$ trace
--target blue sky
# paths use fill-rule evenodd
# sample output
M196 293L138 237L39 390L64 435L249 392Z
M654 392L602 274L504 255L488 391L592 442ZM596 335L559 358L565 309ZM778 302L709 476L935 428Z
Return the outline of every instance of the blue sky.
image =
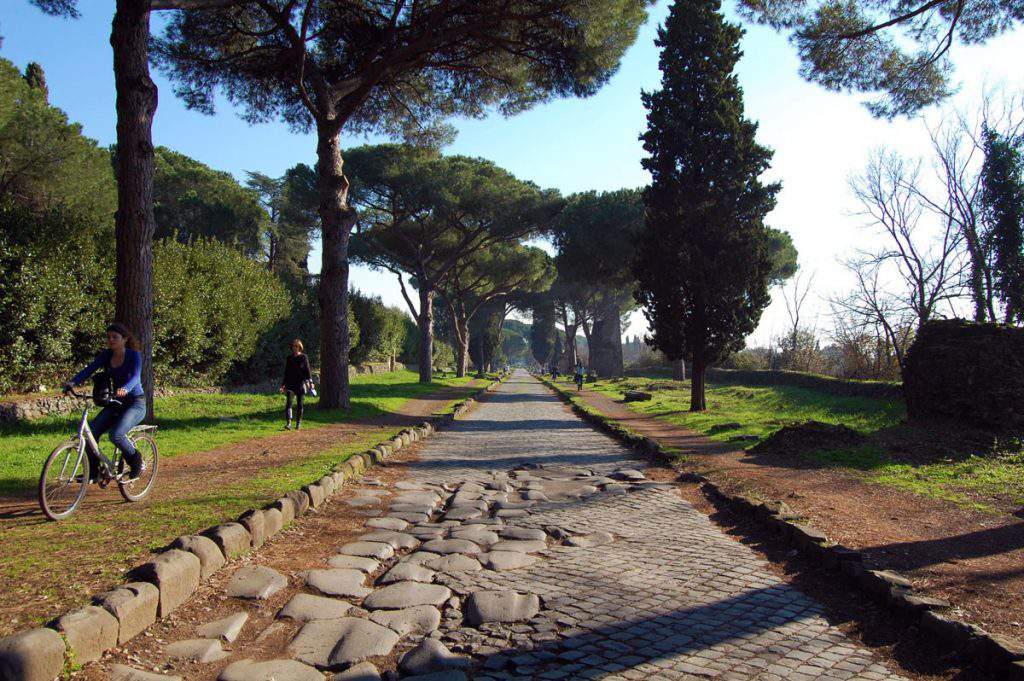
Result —
M784 188L769 224L790 231L798 248L802 268L817 275L810 305L824 316L827 298L849 285L835 259L875 238L863 225L847 187L847 178L862 169L872 148L883 144L911 154L923 153L928 142L922 120L877 121L869 116L857 96L827 92L798 78L796 54L783 36L762 27L748 27L739 73L748 116L760 122L759 140L776 150L770 177L782 180ZM602 91L587 100L558 100L511 119L458 120L458 140L446 151L485 157L534 182L567 193L589 189L606 190L644 185L649 180L639 164L644 153L637 138L646 125L639 93L659 85L658 53L653 44L655 29L667 13L668 2L659 2L616 75ZM115 141L114 90L108 34L113 8L112 0L80 0L82 17L76 21L47 17L24 0L6 0L0 17L1 55L22 67L29 61L39 61L45 69L53 103L83 125L85 133L106 145ZM154 129L154 140L243 179L245 169L276 175L298 162L313 162L316 142L311 136L295 134L282 124L248 126L223 102L213 117L187 111L162 76L155 74L161 93ZM955 49L956 78L963 86L949 106L976 104L983 84L1021 88L1019 64L1024 63L1024 41L1020 31L1002 36L983 47ZM357 268L351 277L357 287L381 294L389 303L403 304L392 277ZM763 343L786 327L786 313L779 300L771 305L750 342ZM628 332L643 333L644 323L638 312ZM943 112L931 111L924 115L934 124ZM359 144L363 138L350 138L346 143Z

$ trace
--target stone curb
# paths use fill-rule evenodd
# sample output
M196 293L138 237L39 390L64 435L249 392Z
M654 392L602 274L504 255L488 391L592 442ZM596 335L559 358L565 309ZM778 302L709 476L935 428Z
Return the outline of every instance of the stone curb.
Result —
M331 474L285 494L267 507L244 511L236 522L227 522L177 539L151 559L129 571L130 582L92 597L98 608L81 608L54 618L47 626L18 632L0 639L0 681L53 681L72 665L99 658L107 651L124 644L187 601L202 583L229 561L257 548L293 520L320 507L348 481L412 443L424 440L468 411L480 398L496 388L509 375L505 373L467 398L456 402L451 412L425 420L421 425L403 429L391 438L334 466ZM103 622L102 631L96 628L95 622Z
M718 507L755 520L805 557L830 571L843 576L849 584L895 615L908 627L913 627L956 652L965 660L1004 681L1024 681L1024 642L996 634L991 634L976 626L955 619L951 613L953 606L946 601L915 592L909 579L893 571L868 569L864 566L860 552L830 541L825 533L805 523L781 501L763 500L726 491L704 476L691 471L681 471L678 481L700 484L702 493ZM571 394L542 376L534 376L548 387L581 418L640 453L668 463L679 470L655 440L631 432L611 419L572 401Z

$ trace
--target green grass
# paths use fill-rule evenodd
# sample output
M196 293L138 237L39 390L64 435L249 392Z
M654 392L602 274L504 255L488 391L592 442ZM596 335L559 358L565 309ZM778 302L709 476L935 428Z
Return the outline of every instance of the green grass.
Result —
M157 399L155 407L159 429L157 438L162 458L170 458L182 453L205 451L245 440L273 434L281 430L284 398L277 394L189 394ZM399 409L405 401L437 390L439 386L467 385L473 378L437 378L433 384L419 384L417 374L406 370L391 373L357 375L352 378L352 405L349 411L316 409L317 398L307 399L303 427L314 428L331 423L372 418ZM52 449L74 433L79 414L49 417L27 423L0 425L0 494L34 489L43 461ZM100 444L108 454L113 450L106 438Z
M805 455L813 462L852 471L868 482L891 486L926 497L946 500L971 509L991 512L1024 504L1024 456L1020 441L1011 441L983 451L967 441L959 448L955 442L948 443L953 454L937 456L930 460L917 457L912 460L889 451L885 445L887 433L899 433L902 440L934 441L936 437L928 428L905 423L905 408L902 402L874 398L839 396L795 386L771 386L707 385L707 412L689 413L689 382L668 381L659 375L596 382L586 387L615 399L621 399L625 389L649 390L653 396L652 401L627 403L630 409L703 434L713 439L749 449L784 426L811 420L844 425L870 437L862 446L817 451ZM753 435L756 439L737 439L742 435Z

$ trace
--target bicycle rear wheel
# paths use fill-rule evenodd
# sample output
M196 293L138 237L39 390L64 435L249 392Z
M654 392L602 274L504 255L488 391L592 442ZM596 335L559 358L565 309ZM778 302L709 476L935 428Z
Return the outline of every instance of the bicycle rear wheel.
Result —
M158 469L158 453L155 439L147 432L128 433L142 460L143 470L141 476L137 479L126 483L118 482L119 490L124 499L130 502L138 502L148 494L154 485Z
M68 517L77 509L86 493L90 473L88 458L85 454L79 455L77 442L71 441L56 448L49 456L44 464L40 478L38 492L40 507L49 520L58 521Z

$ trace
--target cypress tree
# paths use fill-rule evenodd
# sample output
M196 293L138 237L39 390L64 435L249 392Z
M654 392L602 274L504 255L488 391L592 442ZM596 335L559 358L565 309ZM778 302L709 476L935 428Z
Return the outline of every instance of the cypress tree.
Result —
M1024 323L1024 160L1020 148L1020 141L1008 138L990 130L985 130L985 160L982 170L982 208L988 236L992 243L996 294L1004 305L1006 323Z
M646 340L673 360L685 357L693 362L690 411L705 410L704 383L707 366L742 348L745 336L752 332L769 300L768 289L772 268L765 216L774 206L779 184L763 184L758 178L769 167L772 151L755 143L756 124L744 118L742 92L733 70L740 57L741 28L725 21L718 0L675 0L665 24L659 29L656 45L660 47L661 90L642 94L649 128L641 137L649 156L642 162L653 178L644 195L646 214L635 267L638 283L636 298L643 307L652 331Z

